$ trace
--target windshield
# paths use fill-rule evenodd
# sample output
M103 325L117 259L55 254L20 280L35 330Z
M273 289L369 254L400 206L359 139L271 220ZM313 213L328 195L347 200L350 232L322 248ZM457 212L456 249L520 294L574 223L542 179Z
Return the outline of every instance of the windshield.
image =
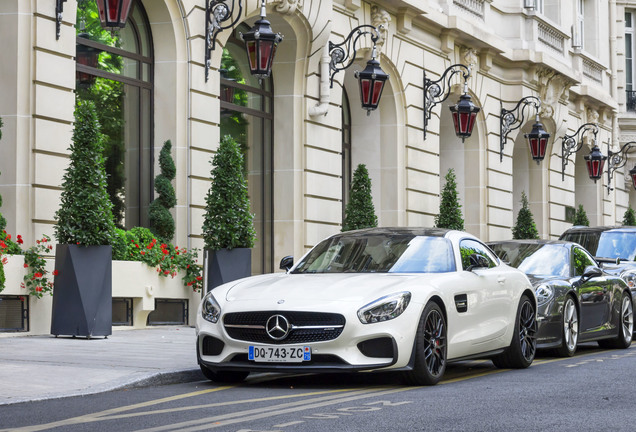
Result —
M622 260L634 261L636 256L636 232L612 232L606 231L601 234L595 256L605 258L619 258Z
M539 244L497 243L489 245L496 254L504 261L530 275L569 277L570 273L570 269L568 249L564 246L559 244Z
M452 252L452 245L446 238L406 235L360 235L352 236L346 235L335 236L321 242L302 259L292 273L388 273L434 273L455 271L455 263Z

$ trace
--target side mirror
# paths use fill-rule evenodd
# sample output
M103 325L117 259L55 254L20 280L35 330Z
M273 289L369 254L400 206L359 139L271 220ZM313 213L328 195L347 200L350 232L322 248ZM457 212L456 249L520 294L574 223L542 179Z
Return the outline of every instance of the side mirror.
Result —
M581 279L586 281L593 278L602 276L603 272L599 267L592 265L586 267L582 276L581 275Z
M473 254L469 256L469 260L470 266L465 270L470 271L471 271L477 268L488 268L489 266L489 262L487 258L482 255L478 254Z
M293 256L285 256L285 257L281 259L279 268L282 270L289 271L293 266Z

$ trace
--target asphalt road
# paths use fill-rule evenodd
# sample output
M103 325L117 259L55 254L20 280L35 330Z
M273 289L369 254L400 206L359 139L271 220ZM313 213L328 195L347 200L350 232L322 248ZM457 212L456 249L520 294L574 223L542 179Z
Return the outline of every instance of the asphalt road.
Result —
M527 370L498 370L488 361L461 362L450 366L443 382L433 387L410 387L401 384L394 374L318 375L288 375L262 374L251 376L239 386L219 386L206 381L119 391L88 396L0 406L0 431L33 431L48 430L71 431L242 431L423 431L433 430L452 431L636 431L636 411L634 407L636 392L636 346L626 350L602 350L591 344L580 346L576 357L564 359L539 356Z

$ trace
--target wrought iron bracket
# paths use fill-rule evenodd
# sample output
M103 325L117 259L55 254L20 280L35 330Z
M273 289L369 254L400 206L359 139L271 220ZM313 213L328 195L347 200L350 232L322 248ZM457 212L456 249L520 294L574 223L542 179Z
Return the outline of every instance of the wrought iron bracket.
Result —
M461 64L455 64L446 69L442 75L438 80L434 81L426 77L426 71L424 71L424 141L426 138L426 134L428 123L432 115L432 110L434 106L444 101L450 96L451 82L454 75L461 72L464 80L465 93L467 90L467 82L471 74L471 67Z
M330 72L330 88L333 88L333 81L334 77L337 73L350 67L354 62L357 53L356 44L360 37L369 34L373 43L374 53L375 56L376 43L380 37L379 30L383 28L381 24L377 29L374 25L364 24L353 29L345 39L344 41L338 44L329 41L329 55L331 60L329 64ZM362 30L367 28L370 30Z
M586 123L579 127L579 128L573 135L565 135L561 138L562 140L562 182L565 178L565 170L568 164L569 156L580 150L583 144L582 138L586 132L591 131L594 135L594 140L596 140L598 129L598 125L595 123Z
M636 148L636 142L629 142L624 144L618 152L613 152L608 147L608 167L607 171L608 177L607 187L608 191L608 196L613 189L611 186L611 182L613 174L616 170L625 166L627 162L627 152L632 148Z
M59 40L61 32L61 24L63 16L63 5L66 0L56 0L55 19L56 17L56 40Z
M206 12L205 17L206 35L205 39L206 43L205 54L205 81L208 81L211 53L215 49L216 37L222 31L233 27L240 19L243 7L241 0L206 0ZM231 21L228 25L223 25L226 21ZM231 1L231 6L227 6L229 1ZM239 11L235 14L235 8ZM234 19L232 20L233 15Z
M504 149L507 139L509 133L521 127L525 121L525 113L526 109L530 104L535 106L537 117L541 106L541 99L535 96L527 96L520 100L513 109L509 110L503 108L503 104L501 104L500 125L500 162L503 162L503 157Z

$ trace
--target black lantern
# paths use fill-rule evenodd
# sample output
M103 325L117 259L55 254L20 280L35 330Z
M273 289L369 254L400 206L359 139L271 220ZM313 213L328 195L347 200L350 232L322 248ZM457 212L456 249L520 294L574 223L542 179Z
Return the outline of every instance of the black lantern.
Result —
M501 106L500 123L500 161L503 161L503 150L510 132L519 128L525 123L525 113L528 106L533 105L536 111L535 122L530 133L524 135L527 141L532 158L538 164L544 159L548 141L550 134L545 131L543 125L539 119L539 109L541 105L541 101L538 97L532 96L528 96L521 99L512 110L508 110Z
M453 121L456 135L461 138L463 143L466 138L470 137L475 123L476 115L481 109L471 102L471 97L467 93L467 88L466 92L460 96L460 99L456 105L449 107L452 114Z
M539 164L545 157L548 140L551 135L544 130L543 125L538 119L538 115L530 133L523 135L527 140L532 158Z
M596 138L598 131L598 126L594 123L586 123L579 127L579 128L573 135L564 135L562 138L562 180L565 180L565 170L569 160L569 156L574 153L579 151L582 147L583 143L583 135L588 132L593 132L593 137L594 147L598 149L596 146ZM589 170L590 166L588 162L588 172L591 178L595 180L601 177L593 178L592 175L592 171ZM591 154L585 157L586 160L593 155ZM598 152L600 155L600 150Z
M261 17L247 33L240 35L244 42L248 59L249 68L252 75L260 79L267 78L270 76L274 58L278 44L282 41L283 37L280 33L274 33L271 28L270 22L266 19L266 13L265 0L261 0Z
M438 81L432 81L426 77L426 73L424 70L424 139L426 139L427 126L432 114L432 110L434 106L444 101L450 96L451 86L451 81L454 75L461 72L464 80L464 89L459 101L456 105L449 107L452 113L455 130L456 135L464 142L465 138L470 137L476 121L476 116L480 109L472 101L468 91L468 81L471 72L470 67L462 64L455 64L446 69Z
M368 61L365 69L361 71L356 71L355 76L359 81L360 95L362 108L367 110L367 115L369 115L371 111L377 109L383 90L386 80L390 77L381 68L379 63L376 59L376 49L374 45L371 60Z
M624 144L618 152L614 152L608 148L608 170L607 168L608 176L608 182L607 186L609 195L612 189L611 184L613 173L618 169L626 165L628 157L627 155L627 151L636 146L636 142L629 142ZM629 173L633 183L636 185L636 165Z
M595 144L590 154L584 157L586 161L589 177L596 183L597 180L601 178L605 162L607 160L607 156L603 155L600 150L598 146Z
M97 68L99 55L101 50L91 46L83 44L82 39L86 39L88 42L90 39L88 33L80 33L78 36L78 43L76 47L76 62L80 65L76 73L76 79L78 87L83 88L89 88L95 81L95 75L87 72L84 68Z
M632 183L635 189L636 189L636 164L629 172L629 174L632 180Z
M132 4L132 0L96 0L101 24L103 27L112 31L125 27L130 9Z
M332 89L334 76L340 71L349 68L353 63L357 54L356 44L359 38L365 35L370 35L373 45L371 56L364 70L355 72L355 76L359 82L360 95L362 108L367 110L367 115L378 107L385 83L389 76L382 69L377 58L377 42L380 37L378 28L367 24L355 27L349 34L344 41L339 44L329 43L329 53L331 60L329 65L331 73L330 80L330 86ZM367 28L370 30L362 30Z

